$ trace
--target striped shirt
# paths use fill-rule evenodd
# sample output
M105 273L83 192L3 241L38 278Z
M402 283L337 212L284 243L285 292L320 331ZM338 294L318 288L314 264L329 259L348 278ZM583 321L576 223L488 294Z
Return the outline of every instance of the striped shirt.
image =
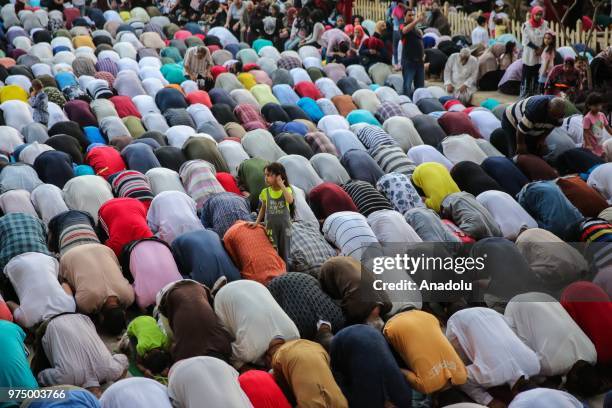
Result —
M362 261L362 256L367 249L373 247L379 247L379 243L375 235L364 216L358 213L347 211L337 212L329 216L325 221L322 228L323 233L326 239L334 244L340 251L340 255L349 256L358 261Z
M336 256L336 251L324 238L319 229L319 224L305 221L292 222L291 241L291 251L288 263L288 270L296 272L303 272L318 277L321 266L327 259Z
M379 127L371 125L367 125L362 127L358 130L355 133L357 137L367 149L374 149L380 146L385 145L397 145L397 142L386 132Z
M369 152L369 153L377 163L382 170L387 174L392 172L404 174L410 178L416 167L416 164L410 160L404 151L398 146L393 146L383 145Z
M196 76L200 75L205 77L210 73L210 68L214 65L212 59L209 49L207 47L203 47L206 51L204 58L199 58L197 54L199 47L192 47L187 50L184 57L184 66L186 71L188 70Z
M389 201L369 183L358 180L353 180L346 183L341 186L351 198L360 213L366 217L375 211L388 209L392 210L393 208Z
M132 170L126 170L111 175L108 180L113 190L114 195L119 198L133 198L143 202L147 208L154 197L147 178L140 172Z
M337 157L339 156L335 146L327 136L322 132L317 131L315 132L311 132L306 134L305 138L307 142L315 153L329 153Z
M188 195L192 197L196 203L197 209L200 210L208 198L214 194L226 192L215 176L214 166L203 160L191 160L184 163L179 170L179 174L184 187Z
M556 127L562 125L561 121L553 121L549 116L548 111L549 103L555 97L551 95L537 95L522 100L508 106L505 112L505 117L515 129L526 135L533 137L542 137L546 136Z
M49 247L52 251L60 253L61 256L70 249L76 246L91 243L100 243L94 229L94 221L90 214L84 211L70 210L57 215L49 223Z

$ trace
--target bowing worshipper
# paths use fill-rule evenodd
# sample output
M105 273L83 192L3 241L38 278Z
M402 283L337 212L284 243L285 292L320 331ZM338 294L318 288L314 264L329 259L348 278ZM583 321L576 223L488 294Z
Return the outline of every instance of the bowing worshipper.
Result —
M170 352L173 364L182 359L198 356L212 356L228 362L232 352L230 344L232 339L227 329L223 327L223 321L216 315L212 307L212 295L207 287L193 280L183 279L169 284L160 291L157 296L157 308L160 314L160 321L171 342Z
M575 397L567 392L549 388L535 388L520 393L515 397L508 406L508 408L525 408L545 406L569 408L581 408L585 405Z
M198 356L183 360L173 365L170 371L168 386L168 394L173 407L190 408L196 408L201 407L204 400L207 407L214 408L250 408L254 407L247 396L241 388L238 380L239 374L232 366L219 359L206 356Z
M400 212L393 210L381 210L373 213L367 217L367 221L378 240L382 244L388 243L392 244L399 243L408 244L422 241L418 235L406 221L404 217Z
M183 153L181 149L173 146L162 146L154 150L155 157L156 156L163 167L170 169L178 173L183 163L185 163L187 160Z
M361 324L347 327L336 334L333 339L330 353L331 367L340 387L347 399L350 407L362 408L389 406L412 406L412 395L410 386L400 369L385 339L377 329Z
M367 182L372 185L375 185L378 180L385 174L380 167L372 157L365 150L352 149L343 154L341 158L341 163L347 170L352 179Z
M184 277L188 277L205 285L210 288L215 288L223 282L233 281L241 278L240 273L225 250L219 236L215 232L203 229L196 231L188 232L181 235L172 243L172 251L178 267Z
M494 91L498 89L498 85L507 68L513 61L513 52L516 45L513 41L505 44L501 43L497 43L486 49L478 58L478 89L484 91Z
M549 231L562 239L571 237L572 230L584 217L571 203L556 184L552 181L539 181L527 184L520 192L517 196L517 200L526 211L538 222L538 226Z
M490 308L503 312L507 302L514 296L531 291L544 290L543 286L534 275L527 260L515 244L505 238L493 237L479 240L471 247L470 256L483 258L485 254L487 259L484 271L470 271L464 278L475 283L475 287L471 295L473 299L485 302ZM511 258L515 261L510 264L506 261Z
M153 195L155 196L164 191L177 191L185 193L185 191L180 180L180 178L177 172L168 168L158 167L149 170L145 174L149 180L149 181Z
M561 174L583 173L587 173L593 168L605 163L605 161L600 157L596 155L586 148L573 148L565 151L558 156L555 164Z
M505 157L490 157L481 163L481 168L498 183L501 188L512 197L516 197L525 184L529 182L528 178L523 174L513 161Z
M467 373L466 368L461 359L442 331L439 321L431 314L417 310L413 310L400 313L391 318L386 324L383 333L392 348L401 358L406 368L401 368L402 373L412 388L424 394L430 394L447 389L452 386L459 386L465 384L467 380Z
M430 209L426 208L416 207L405 212L404 216L406 221L423 241L428 242L447 242L451 243L460 242L460 239L452 233L442 221L437 213Z
M168 337L158 325L156 320L152 317L147 315L142 315L133 319L128 326L126 331L119 344L120 349L134 361L138 369L143 373L145 377L153 378L157 375L167 377L170 363L169 344Z
M61 256L70 249L83 244L92 243L100 243L95 231L95 226L93 218L87 212L75 210L69 210L59 214L51 219L48 226L48 246L51 251L57 253Z
M321 289L317 278L300 272L293 272L275 278L267 284L267 288L280 306L296 325L300 333L300 337L304 339L315 340L328 351L331 339L331 332L335 333L344 327L344 319L341 308ZM324 324L328 326L329 337L320 332L320 326Z
M335 380L330 367L330 357L321 345L308 340L300 339L287 339L282 336L275 336L270 342L265 354L266 366L272 369L277 382L289 392L291 401L295 401L295 405L306 408L323 407L348 408L348 402Z
M341 251L338 253L343 256L349 256L358 261L365 261L366 256L371 256L381 250L380 244L370 226L368 225L366 217L359 213L345 211L341 212L337 212L327 217L322 227L322 231L326 239Z
M523 154L530 153L541 156L546 153L545 139L555 127L561 126L561 121L565 115L565 103L563 99L547 95L537 95L515 102L507 107L502 118L502 127L505 132L505 141L491 141L501 152L510 152L506 155L511 157L517 154Z
M37 212L44 223L48 226L52 218L64 212L68 211L68 208L64 200L62 190L56 186L51 184L42 184L34 189L30 194L30 198Z
M108 181L112 188L115 196L119 198L133 198L141 202L145 207L148 212L153 196L148 180L143 174L137 171L129 170L124 170L113 174L108 177Z
M508 385L514 393L522 391L524 387L528 385L529 378L538 374L540 370L540 365L536 354L523 343L513 332L505 321L503 315L493 310L481 307L475 307L458 311L451 316L447 323L446 336L465 362L467 371L467 382L459 387L477 403L490 406L501 403L487 392L487 388L502 385Z
M377 189L385 195L393 205L397 211L402 213L412 208L419 207L424 207L424 203L409 178L403 174L394 172L390 172L379 179L376 185Z
M104 245L93 243L75 246L60 258L60 279L63 283L62 285L67 292L74 295L78 311L90 315L97 315L98 320L104 330L113 335L118 334L125 326L126 322L125 309L134 302L134 292L128 281L123 277L119 263L116 256L110 248Z
M290 256L287 265L288 271L303 272L318 278L321 266L331 257L336 256L337 252L325 239L320 231L319 224L310 220L298 220L292 223L292 240Z
M75 312L76 307L74 298L64 291L58 280L58 261L49 255L33 252L27 252L12 258L4 269L4 273L9 280L19 299L19 304L11 301L7 302L16 323L25 328L32 328L41 322L59 314Z
M95 170L96 174L103 177L108 180L108 176L127 169L119 152L114 147L108 146L94 146L93 148L89 149L85 159L86 164L90 165Z
M195 201L185 193L177 191L165 191L155 196L147 213L147 223L152 232L160 239L171 245L175 239L183 234L194 231L202 230L205 228L197 217Z
M488 237L497 236L502 236L499 226L489 211L477 201L473 195L465 192L458 192L447 195L442 202L440 206L440 212L443 218L450 219L463 231L470 236L477 240Z
M84 164L83 150L79 140L71 135L61 133L47 138L44 143L49 146L56 150L64 152L70 155L73 162L77 164Z
M504 315L509 325L528 347L536 352L541 366L540 375L547 377L566 376L565 388L582 395L593 395L598 391L601 385L598 379L598 374L594 366L597 362L597 354L593 343L574 321L559 302L549 295L544 293L531 292L515 296L510 301L506 307Z
M3 270L10 260L16 256L30 252L35 252L47 255L52 255L49 251L46 244L47 238L44 225L37 217L24 213L9 213L0 218L0 266Z
M347 171L341 164L336 155L331 153L321 152L323 153L318 153L311 157L310 162L313 167L323 182L330 182L340 185L349 181L350 177ZM320 134L324 136L321 132L314 132Z
M128 366L128 358L122 354L111 354L102 340L96 332L94 324L87 316L80 314L64 314L53 318L45 323L44 332L36 353L45 353L38 358L47 357L48 366L41 365L37 375L38 382L44 386L70 384L85 388L98 397L102 394L101 387L106 383L118 380L126 375Z
M115 382L105 390L100 399L100 404L101 408L119 408L124 406L160 408L173 408L168 395L168 390L166 386L150 378L133 377L123 379Z
M564 289L561 295L560 301L562 305L572 318L594 344L597 352L597 362L601 365L609 365L612 361L612 354L611 339L609 334L612 329L612 303L606 293L598 286L593 283L584 281L579 281L571 284Z
M73 210L79 210L87 212L94 220L97 225L99 219L98 214L100 207L106 202L113 199L113 195L112 188L105 179L99 176L91 175L83 175L72 179L66 183L63 189L63 195L66 205Z
M50 391L57 390L63 390L66 392L65 397L61 402L64 406L69 407L96 408L102 408L96 396L89 391L83 388L70 385L63 385L59 386L44 387ZM39 399L32 398L24 401L21 406L25 408L48 408L53 406L57 401L42 401Z
M292 408L280 387L275 381L273 375L267 372L260 370L248 370L240 375L238 379L242 389L249 399L254 408Z
M205 203L201 211L201 222L205 228L214 230L221 239L230 227L236 222L240 220L250 222L252 219L248 201L246 198L230 192L223 192L211 196Z
M605 163L596 167L590 171L590 174L588 175L587 184L592 187L597 191L609 202L612 200L612 164Z
M239 270L243 279L251 279L264 284L275 277L286 273L286 264L272 245L267 235L263 226L259 225L254 228L247 221L237 221L228 229L223 237L223 241L225 248Z
M196 207L199 211L206 201L211 195L225 191L221 185L217 180L215 176L216 171L213 165L203 160L189 160L182 164L179 170L180 177L186 192L196 203Z
M155 304L156 296L159 291L168 284L183 279L176 264L168 244L154 237L145 239L134 241L125 246L124 250L120 259L123 275L131 284L134 290L135 298L136 303L141 310L145 310Z
M451 177L447 169L442 164L431 162L427 162L417 166L412 176L412 180L415 186L421 189L426 197L425 202L426 206L437 212L441 211L441 206L444 199L449 195L460 191L458 187Z
M451 55L447 61L444 71L444 83L447 93L459 100L465 105L469 105L473 94L477 91L478 61L476 57L472 56L469 48L462 48L460 52Z
M28 355L29 354L24 342L27 334L17 324L4 320L0 320L0 330L3 334L0 337L0 351L4 357L0 361L0 386L5 387L21 387L34 389L38 388L38 384L29 366ZM18 405L10 403L2 403L0 406L4 408L11 408Z
M315 214L320 223L321 223L330 215L336 212L347 211L357 212L359 211L346 191L336 184L328 182L324 182L311 190L308 197L312 210Z
M361 283L374 281L374 275L367 269L362 269L360 263L351 257L339 256L328 259L322 266L319 279L322 289L334 299L340 302L345 317L346 325L362 323L370 324L374 327L382 327L384 324L382 319L392 310L392 305L386 292L373 290L373 285Z
M238 280L227 284L220 289L215 296L215 312L221 323L229 332L234 340L231 345L232 355L232 364L237 367L242 366L248 363L259 365L263 365L263 358L272 340L278 335L288 340L299 339L299 331L295 324L283 310L265 286L257 282L249 280Z
M43 183L39 178L33 167L23 163L13 163L5 166L1 168L0 177L0 183L3 192L8 190L21 189L26 190L30 192Z
M391 204L388 199L384 196L371 184L367 182L359 180L352 180L340 186L348 195L353 203L361 214L366 217L375 211L393 209Z
M151 169L161 167L159 160L155 156L153 147L144 143L132 143L121 150L121 155L129 169L140 172L144 174Z
M47 151L40 154L33 163L35 169L39 175L40 179L45 183L53 184L60 188L63 188L67 181L74 177L74 174L72 166L72 161L69 155L63 152L57 151Z
M445 167L450 171L452 169L453 165L442 153L432 146L428 145L418 145L410 148L407 154L409 159L417 165L429 162L433 162L441 164ZM442 130L434 119L434 123L440 128L440 131L445 135L437 141L436 141L435 145L439 145L446 136ZM426 116L432 119L432 117Z
M480 165L470 161L462 161L454 165L450 173L453 179L461 190L477 196L485 191L494 190L502 191L502 187L498 184L496 180L487 174Z
M194 160L198 159L206 161L214 166L216 172L224 172L226 173L230 171L228 166L223 156L219 150L215 141L205 137L190 137L185 142L182 147L185 157L189 160Z
M115 198L104 203L100 208L98 212L99 216L99 221L103 231L107 238L104 243L114 251L119 257L125 245L134 240L153 237L153 235L146 222L146 207L142 202L133 198Z
M556 182L560 189L572 204L586 217L597 217L599 213L609 207L609 205L604 197L591 187L578 175L559 177Z
M22 213L26 213L37 217L38 215L31 201L31 194L26 190L10 190L0 194L0 209L3 214L13 213L17 212Z
M537 228L538 224L515 199L505 192L494 190L481 192L475 199L488 210L499 227L503 237L509 240L514 241L524 229Z

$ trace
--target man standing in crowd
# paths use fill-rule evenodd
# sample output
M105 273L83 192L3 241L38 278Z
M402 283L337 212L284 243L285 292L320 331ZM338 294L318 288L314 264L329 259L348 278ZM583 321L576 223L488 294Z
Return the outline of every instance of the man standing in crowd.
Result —
M481 44L487 48L489 40L489 35L486 27L487 19L483 16L478 16L476 20L478 25L471 33L472 45L477 46L475 45Z
M416 18L414 9L406 9L405 20L405 24L401 31L402 35L402 54L401 59L403 82L403 94L411 96L415 88L416 89L424 87L425 78L424 69L424 57L423 32L416 26L426 18L423 14Z
M214 85L210 71L213 64L212 58L208 47L201 45L203 46L193 47L187 50L184 60L184 67L186 75L192 80L198 82L198 88L208 90Z

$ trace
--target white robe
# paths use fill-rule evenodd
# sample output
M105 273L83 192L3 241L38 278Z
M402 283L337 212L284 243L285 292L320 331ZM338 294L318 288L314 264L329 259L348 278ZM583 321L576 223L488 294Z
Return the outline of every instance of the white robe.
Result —
M185 233L205 229L197 216L196 211L196 204L194 200L185 193L177 191L166 191L158 194L152 201L147 214L147 222L152 232L158 237L170 245L180 235Z
M500 227L503 236L508 239L514 241L523 229L537 228L538 224L524 208L506 192L494 190L490 190L481 193L476 197L477 201L485 207L491 214Z
M128 406L132 408L172 408L168 393L167 387L152 379L140 377L133 377L120 380L114 383L105 390L100 400L100 404L102 408L122 408Z
M514 333L506 322L503 316L494 310L481 307L476 307L462 310L453 314L447 323L446 335L449 340L456 348L460 355L464 356L470 363L466 365L468 373L468 382L461 387L468 395L478 403L485 405L489 404L493 398L485 389L495 386L506 384L513 386L517 380L523 376L527 379L538 374L541 370L536 353L527 347Z
M47 225L53 217L69 210L63 198L63 191L53 184L41 184L32 191L30 195L31 200L42 221Z
M532 292L515 296L511 299L506 308L504 314L509 325L524 343L537 353L541 367L540 375L547 376L565 375L577 361L583 360L591 364L597 363L597 354L594 344L574 321L558 301L548 294Z
M300 338L299 331L294 323L278 304L266 287L257 282L249 280L238 280L227 284L221 288L215 297L215 312L224 326L235 339L232 345L232 358L238 366L247 363L260 362L268 348L270 341L276 336L282 336L286 341Z
M93 175L85 175L70 179L63 188L65 204L71 209L85 211L90 214L97 224L98 220L98 212L100 208L105 202L114 198L111 187L105 179L99 176Z
M464 104L469 104L472 96L477 90L478 61L475 57L470 56L465 64L461 64L459 52L451 55L447 61L444 71L444 86L452 85L454 89L452 95ZM459 92L459 88L464 85L468 88L463 92Z
M530 408L534 407L543 408L583 408L584 405L577 399L569 393L559 390L547 388L536 388L518 394L507 407L510 408Z

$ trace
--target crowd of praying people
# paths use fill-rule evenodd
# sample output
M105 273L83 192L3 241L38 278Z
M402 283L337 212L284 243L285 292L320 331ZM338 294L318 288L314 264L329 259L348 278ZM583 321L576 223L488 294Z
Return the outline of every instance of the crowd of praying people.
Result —
M610 122L612 47L557 47L540 6L534 6L523 25L521 42L506 32L505 4L498 0L476 14L472 36L453 35L443 7L427 0L423 7L392 0L384 22L353 15L351 0L230 1L140 0L18 0L3 3L0 14L0 389L63 390L63 400L0 400L0 407L163 408L469 408L612 407L612 129ZM425 246L450 257L486 258L490 266L479 273L436 270L430 276L390 267L384 277L416 285L407 292L378 287L370 255L386 261ZM449 290L443 298L421 283L446 283L460 279L469 289ZM521 95L509 104L490 97L476 102L479 90Z

